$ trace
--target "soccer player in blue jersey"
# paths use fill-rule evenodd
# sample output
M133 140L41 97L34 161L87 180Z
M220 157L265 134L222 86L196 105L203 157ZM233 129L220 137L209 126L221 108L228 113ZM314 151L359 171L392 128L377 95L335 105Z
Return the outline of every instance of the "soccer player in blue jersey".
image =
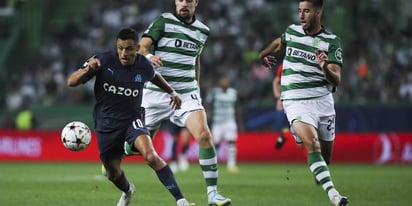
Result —
M121 162L124 150L123 146L125 141L134 146L137 150L144 158L147 163L155 172L161 182L175 198L178 206L186 206L191 205L183 196L172 172L164 160L160 158L154 148L149 134L149 130L145 127L145 109L141 107L142 97L142 92L144 84L149 81L163 89L170 97L169 105L171 109L180 109L181 103L181 99L174 90L164 79L159 73L155 72L150 62L142 55L135 53L139 48L138 40L136 31L129 28L121 30L118 34L116 39L117 51L109 51L97 54L91 58L84 64L82 68L72 73L67 80L67 85L73 87L82 84L95 77L94 90L95 98L96 102L94 108L93 115L97 136L100 158L106 170L106 174L108 179L113 182L115 186L123 192L118 202L117 206L129 205L132 197L136 190L134 185L128 181L121 167Z
M159 89L156 85L149 83L144 87L144 99L142 104L146 109L147 113L147 125L153 134L164 120L168 119L173 123L181 127L186 127L199 144L199 163L207 186L208 204L215 206L231 205L231 199L222 196L217 190L218 170L218 165L216 151L214 146L212 134L208 127L206 114L202 103L199 84L200 76L200 55L204 47L209 34L209 27L204 24L195 17L195 10L200 0L175 0L175 13L164 13L158 16L144 33L140 43L141 46L139 52L147 57L161 74L182 97L183 101L181 110L171 110L167 105L167 93Z
M343 63L343 52L341 39L324 28L321 23L321 17L323 10L323 0L299 0L298 10L300 25L291 24L282 35L274 40L263 50L258 54L264 66L269 67L274 66L276 58L272 54L276 55L284 53L283 68L281 78L281 98L285 112L292 129L293 134L297 143L303 144L308 154L307 161L311 172L327 194L332 204L339 206L345 206L349 204L348 199L340 194L335 187L329 171L328 164L330 162L335 136L335 116L334 102L332 93L340 83L341 79L341 71Z

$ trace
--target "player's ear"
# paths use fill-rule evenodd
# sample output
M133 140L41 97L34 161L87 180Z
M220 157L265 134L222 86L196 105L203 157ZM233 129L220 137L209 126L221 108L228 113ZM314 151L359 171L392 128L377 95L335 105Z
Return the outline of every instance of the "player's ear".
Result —
M140 49L140 44L138 43L136 43L136 53L138 53Z
M321 17L323 9L321 8L317 8L316 11L316 15L320 17Z

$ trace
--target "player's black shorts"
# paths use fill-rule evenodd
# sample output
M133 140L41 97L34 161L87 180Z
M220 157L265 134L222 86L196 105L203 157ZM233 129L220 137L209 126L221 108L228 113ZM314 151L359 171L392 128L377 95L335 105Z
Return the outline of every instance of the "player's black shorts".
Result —
M116 159L120 159L124 153L124 142L127 141L132 146L137 137L144 134L146 135L150 135L149 131L144 125L143 121L135 120L126 126L126 127L108 132L100 132L96 131L97 135L98 145L100 156L101 161L103 162Z

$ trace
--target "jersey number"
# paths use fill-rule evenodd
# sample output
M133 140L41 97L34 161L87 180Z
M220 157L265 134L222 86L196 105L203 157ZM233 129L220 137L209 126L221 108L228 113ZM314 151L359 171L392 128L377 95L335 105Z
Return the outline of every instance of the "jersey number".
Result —
M132 122L133 126L134 129L143 128L144 126L141 120L140 119L136 119L136 120Z

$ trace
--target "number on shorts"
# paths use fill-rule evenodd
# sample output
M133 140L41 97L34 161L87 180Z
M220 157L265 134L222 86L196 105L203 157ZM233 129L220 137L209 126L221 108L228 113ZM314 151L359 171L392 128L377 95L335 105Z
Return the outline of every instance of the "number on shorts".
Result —
M193 100L198 100L198 99L197 95L192 93L191 95L190 95Z
M332 118L328 120L328 124L327 129L329 131L333 130L334 128L335 119L333 118Z
M193 93L189 95L191 96L191 98L196 101L198 101L196 102L200 105L201 104L199 99L197 95L198 94Z

